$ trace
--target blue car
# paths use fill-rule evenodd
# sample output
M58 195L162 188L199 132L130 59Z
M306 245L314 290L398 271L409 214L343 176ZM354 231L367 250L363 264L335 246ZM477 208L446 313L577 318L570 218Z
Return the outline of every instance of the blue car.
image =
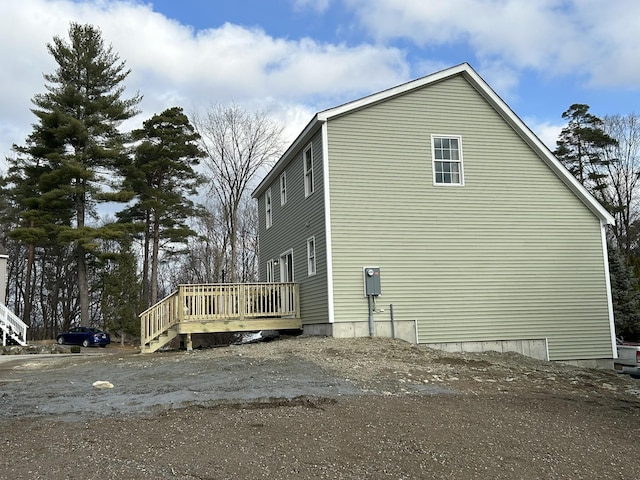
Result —
M82 345L84 347L94 346L97 345L101 347L106 347L110 342L110 338L109 334L96 328L84 327L74 327L68 331L60 333L57 337L57 343L61 345L66 344Z

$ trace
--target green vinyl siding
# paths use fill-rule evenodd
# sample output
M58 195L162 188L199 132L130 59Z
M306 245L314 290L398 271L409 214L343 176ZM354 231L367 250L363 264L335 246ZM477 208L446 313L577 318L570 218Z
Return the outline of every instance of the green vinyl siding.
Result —
M456 76L328 121L328 135L335 322L367 321L368 310L363 291L362 266L375 265L381 268L382 296L377 299L379 308L394 304L395 320L416 320L419 343L548 338L550 359L612 358L600 220L587 208L462 76ZM460 136L463 151L464 186L433 186L431 135ZM385 320L386 313L376 315L376 321Z
M280 175L275 176L271 186L272 194L272 226L266 230L265 217L264 194L258 197L260 248L260 277L262 281L266 280L266 264L269 259L279 259L280 255L289 249L293 249L294 281L300 285L300 301L302 320L304 324L323 323L328 322L327 287L326 242L324 209L322 138L320 131L312 137L314 160L313 172L314 176L314 192L305 198L303 156L303 152L309 143L304 143L285 168L286 173L287 201L284 205L280 204L279 195ZM316 274L309 277L307 259L307 240L311 237L315 237ZM275 282L281 281L280 266L275 266Z

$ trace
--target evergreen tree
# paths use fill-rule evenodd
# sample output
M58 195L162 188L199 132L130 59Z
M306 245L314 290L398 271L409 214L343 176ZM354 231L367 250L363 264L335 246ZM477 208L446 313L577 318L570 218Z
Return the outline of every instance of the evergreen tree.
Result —
M630 230L630 196L633 192L638 173L633 169L633 159L625 158L624 151L629 145L628 141L621 152L619 140L606 132L616 132L599 118L589 113L589 105L574 104L561 116L569 122L562 131L557 143L555 154L566 167L609 212L620 220L620 215L626 215L626 221L621 225L617 225L613 230L616 244L609 244L609 267L615 323L618 334L632 338L640 335L640 300L637 282L633 269L628 266L631 259L628 234Z
M603 129L603 123L601 119L589 113L589 106L582 104L572 104L569 109L562 114L562 118L568 121L567 125L562 131L557 143L556 156L576 179L601 201L604 201L603 197L599 192L607 187L605 167L609 161L604 154L604 149L615 144L616 140L609 136Z
M124 237L119 244L119 252L108 259L103 278L103 286L101 304L101 309L104 320L105 328L118 333L121 343L124 344L127 335L134 337L140 334L140 326L137 315L140 303L139 279L137 273L137 259L132 249L132 243L130 237Z
M42 164L43 171L33 172L37 181L32 182L37 185L47 202L67 204L73 217L58 219L57 224L56 240L74 246L77 265L81 325L89 325L89 282L87 268L87 257L98 245L97 239L115 235L108 227L92 227L89 220L96 215L96 206L104 201L127 200L117 184L117 169L125 158L124 137L118 129L122 122L137 114L136 106L141 100L139 94L125 100L123 82L130 72L111 47L105 46L100 30L93 26L71 23L69 30L69 43L57 36L47 48L59 66L54 73L44 75L47 93L35 95L32 101L36 107L32 110L39 120L24 147L15 147L16 151L29 158L33 163ZM41 210L42 205L34 205L35 210Z
M199 137L180 107L172 107L144 122L143 128L132 132L133 139L140 142L135 149L134 161L127 168L126 183L135 194L135 204L117 215L121 221L137 224L143 235L143 300L149 305L156 303L158 299L158 269L161 247L168 251L177 244L185 243L189 236L196 234L188 226L188 222L196 213L196 207L189 197L197 193L197 187L203 180L194 170L203 154L196 142Z
M638 289L637 281L631 268L627 266L624 257L615 246L609 245L609 267L612 292L612 300L614 311L615 323L617 335L629 340L636 340L640 339L640 293Z
M8 173L3 182L3 195L11 208L4 213L13 217L13 222L2 222L10 228L9 237L25 245L27 249L27 258L22 293L22 319L27 325L31 325L34 298L32 288L33 275L37 248L48 249L53 245L62 226L69 225L72 214L70 201L60 196L56 186L41 181L51 170L51 165L45 159L35 156L21 154L27 148L15 147L18 156L7 160L9 167ZM35 152L39 147L31 142L30 151Z

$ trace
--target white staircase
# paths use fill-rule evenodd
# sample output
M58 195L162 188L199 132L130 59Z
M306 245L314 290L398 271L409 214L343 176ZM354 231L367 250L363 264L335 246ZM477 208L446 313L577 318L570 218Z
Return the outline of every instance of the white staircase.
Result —
M0 305L0 330L2 338L2 346L6 346L9 343L16 343L23 346L27 346L26 335L28 326L23 322L1 302Z

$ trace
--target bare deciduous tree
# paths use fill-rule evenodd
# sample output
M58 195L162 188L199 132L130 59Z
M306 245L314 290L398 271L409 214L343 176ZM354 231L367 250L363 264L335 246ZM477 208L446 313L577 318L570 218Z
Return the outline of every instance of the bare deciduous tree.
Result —
M607 181L608 187L602 192L605 202L616 219L616 223L612 228L616 244L627 260L633 250L637 248L638 224L640 217L639 207L640 203L639 192L640 180L640 118L633 114L626 116L616 115L604 117L603 128L607 134L617 140L617 144L608 146L605 150L607 158Z
M240 213L243 200L249 193L249 189L257 174L271 165L278 159L283 150L282 126L273 120L264 112L251 113L236 105L227 106L215 105L209 108L204 115L194 114L192 122L201 137L201 147L207 155L203 162L208 170L206 174L210 182L211 192L216 198L223 211L228 245L230 250L229 271L226 279L231 282L238 282L238 252L241 226Z
M197 237L190 237L186 254L177 260L178 264L176 280L179 284L188 283L216 283L222 280L222 272L226 268L225 261L226 244L227 240L225 224L215 201L209 199L206 204L202 205L199 215L192 217L191 228L197 233Z

